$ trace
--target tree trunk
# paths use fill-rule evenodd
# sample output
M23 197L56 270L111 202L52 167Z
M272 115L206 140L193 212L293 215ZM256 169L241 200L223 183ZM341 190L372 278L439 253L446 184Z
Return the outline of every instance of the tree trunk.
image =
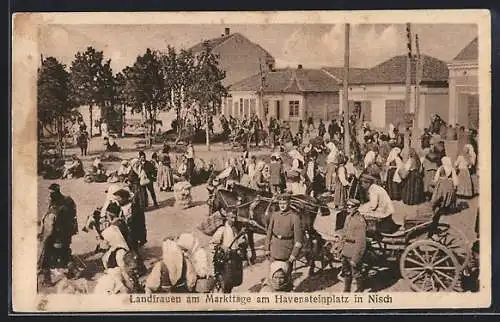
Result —
M206 138L206 142L207 150L210 151L210 140L209 135L208 118L208 113L206 113L205 118L205 128Z
M91 103L89 106L89 116L90 118L89 133L91 139L93 136L93 106Z

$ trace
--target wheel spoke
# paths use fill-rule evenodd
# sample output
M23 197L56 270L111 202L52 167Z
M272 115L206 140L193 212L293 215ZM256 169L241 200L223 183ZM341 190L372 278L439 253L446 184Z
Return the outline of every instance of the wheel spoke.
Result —
M433 272L432 274L439 283L444 290L448 289L447 288L440 278Z
M413 283L419 279L423 276L425 276L424 273L425 275L425 271L423 271L421 272L412 278L411 277L411 282Z
M430 263L434 266L437 265L443 262L449 258L452 258L448 255L446 255L446 256L442 258L436 262L434 263Z
M423 256L419 254L416 249L413 249L413 251L417 256L421 261L422 259L422 262L426 264L429 263L422 257Z
M437 270L435 269L444 270L455 270L455 267L451 267L439 266L435 266L434 269Z
M430 274L430 277L429 275L431 282L432 289L433 291L437 290L435 282L433 277L434 275L435 274Z
M418 261L412 258L408 257L407 256L406 260L414 264L420 265L421 266L425 266L425 263L418 262Z
M454 280L453 277L450 276L438 270L435 270L434 272L443 276L451 280Z
M413 267L409 268L405 268L406 270L411 271L416 271L423 270L426 268L422 267Z

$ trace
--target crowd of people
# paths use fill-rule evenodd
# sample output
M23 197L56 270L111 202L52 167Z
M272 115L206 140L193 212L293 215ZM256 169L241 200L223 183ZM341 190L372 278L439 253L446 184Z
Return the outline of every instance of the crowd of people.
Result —
M413 150L407 137L391 124L385 132L370 129L367 123L363 124L361 133L352 133L358 139L349 156L343 152L343 122L332 121L327 129L322 120L316 130L308 118L305 128L299 121L297 133L293 136L288 124L271 119L269 126L269 143L272 148L280 146L268 160L250 154L246 148L241 157L230 159L225 170L210 177L208 184L211 192L228 180L236 181L255 190L270 193L277 197L279 208L272 215L266 236L265 250L270 259L270 271L264 287L277 291L291 291L292 267L305 241L295 211L290 206L290 195L308 195L316 198L328 196L332 199L332 209L348 211L344 232L348 247L343 248L342 271L346 292L350 291L353 278L356 282L356 291L362 291L364 283L360 273L367 229L363 217L390 218L395 213L394 200L411 206L429 201L433 209L435 221L442 213L456 211L457 198L472 198L478 191L471 177L477 174L477 144L474 132L458 143L460 150L457 157L446 154L445 139L434 131L435 118L420 140L420 151ZM151 197L154 208L158 206L154 183L162 191L172 191L174 183L174 173L181 175L183 181L192 181L194 174L194 147L190 143L178 169L173 169L169 145L147 160L144 152L140 151L136 159L123 161L117 173L117 182L108 188L104 206L86 223L85 228L93 226L98 233L104 254L103 259L104 274L99 280L94 292L110 294L146 292L209 292L218 282L222 291L226 293L241 284L247 244L244 238L234 239L242 232L234 213L228 210L207 247L201 247L198 240L191 233L167 237L162 242L162 258L149 273L145 269L139 250L147 243L145 212ZM70 197L63 196L58 185L52 185L49 210L42 220L39 237L42 243L39 265L40 274L48 278L47 271L64 269L71 260L71 237L79 231L75 228L76 206ZM221 123L224 131L232 131L241 127L249 127L257 145L261 142L262 122L255 116L240 123L233 118ZM77 156L73 156L72 165L66 169L65 176L75 176L83 168ZM307 142L303 141L304 134L316 131L318 135Z

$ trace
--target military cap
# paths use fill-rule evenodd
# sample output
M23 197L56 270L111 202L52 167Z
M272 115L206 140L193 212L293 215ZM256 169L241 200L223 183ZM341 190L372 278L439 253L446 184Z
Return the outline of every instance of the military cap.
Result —
M348 199L346 203L347 208L349 209L358 208L360 205L360 201L359 201L355 199Z
M284 201L288 202L289 200L290 202L290 194L286 193L282 193L284 194L280 194L278 198L278 200L279 202Z
M60 190L60 185L56 183L54 183L49 186L49 190L55 192L59 192Z
M121 208L119 205L113 202L111 202L106 209L106 211L116 216L118 216L120 214Z

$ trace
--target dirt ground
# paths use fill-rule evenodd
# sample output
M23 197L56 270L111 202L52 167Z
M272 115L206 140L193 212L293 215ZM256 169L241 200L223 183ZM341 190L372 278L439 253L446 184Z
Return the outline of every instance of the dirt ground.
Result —
M210 239L195 228L208 213L206 202L208 196L205 185L193 187L193 206L188 209L179 209L175 207L173 193L156 191L160 207L146 212L147 242L142 251L147 267L151 267L153 263L161 258L161 241L166 236L179 234L185 232L193 232L204 246ZM85 183L83 179L61 180L45 180L39 177L38 186L38 215L40 219L48 207L48 186L54 182L60 183L62 194L71 196L77 204L78 220L81 229L88 215L96 208L103 205L107 183ZM337 280L338 267L330 268L319 272L311 277L307 276L307 271L299 262L293 276L296 292L325 291L323 292L342 291L342 283ZM92 231L87 233L80 231L73 239L72 247L73 253L87 265L86 277L90 280L91 288L102 269L102 265L99 258L92 254L96 246L96 234ZM262 240L263 236L256 236L257 251L258 259L256 264L245 268L243 284L233 290L235 292L259 292L262 281L267 277L268 262L263 258ZM443 221L448 222L465 233L469 240L473 240L475 217L478 205L477 197L463 202L464 209L457 213L442 218ZM389 269L379 271L368 280L368 287L373 291L409 291L408 287L399 276ZM231 154L238 155L228 150L227 146L219 144L212 147L211 151L207 151L205 146L195 146L196 156L201 158L214 159L226 158ZM408 206L396 201L396 214L394 218L397 223L401 223L406 216L414 216L429 205ZM117 141L125 151L119 154L121 158L131 158L137 156L137 152L141 147L136 145L138 139L125 139ZM90 145L90 156L83 157L84 167L88 166L101 148L100 141L97 137ZM315 227L334 227L334 215L324 217L318 217ZM110 170L119 168L119 161L104 164ZM67 154L77 153L76 149L70 149ZM147 150L147 155L149 159L153 150ZM257 154L263 154L267 151L251 152ZM161 146L155 146L154 150L159 150Z

